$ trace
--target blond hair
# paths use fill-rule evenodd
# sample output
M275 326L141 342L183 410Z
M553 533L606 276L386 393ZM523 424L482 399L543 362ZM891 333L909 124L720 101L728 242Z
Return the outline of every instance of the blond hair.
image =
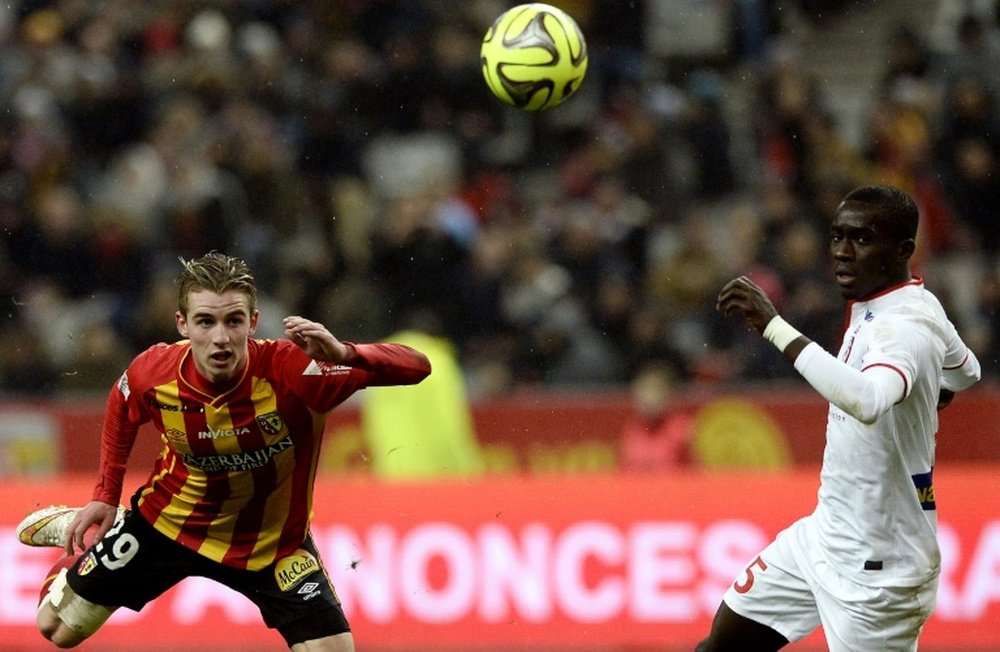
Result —
M176 279L178 287L178 308L185 317L189 308L188 297L192 291L207 290L220 294L234 290L242 293L247 297L249 310L252 314L256 308L257 289L249 267L244 260L217 252L211 252L199 258L188 260L180 259L183 269Z

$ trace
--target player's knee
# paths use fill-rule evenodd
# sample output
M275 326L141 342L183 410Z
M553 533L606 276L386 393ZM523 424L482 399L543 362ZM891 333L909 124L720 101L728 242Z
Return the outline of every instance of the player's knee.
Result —
M74 648L86 639L82 637L64 627L58 629L49 639L57 648L65 649Z
M53 643L56 647L65 649L75 647L87 638L82 636L65 626L56 613L46 604L39 610L36 620L38 628L43 637Z
M80 644L100 628L115 609L93 603L77 595L66 583L66 572L64 568L58 576L43 599L37 614L37 625L43 636L60 648L70 648Z
M44 603L39 609L36 616L36 624L41 634L47 639L51 641L56 634L61 624L61 622L58 617L47 603Z

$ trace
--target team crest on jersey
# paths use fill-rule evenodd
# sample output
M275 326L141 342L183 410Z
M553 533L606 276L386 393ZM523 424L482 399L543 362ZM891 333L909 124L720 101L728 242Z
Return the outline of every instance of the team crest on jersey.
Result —
M282 431L283 426L283 422L279 413L275 411L273 411L256 417L256 421L263 432L270 435L275 435Z
M86 556L80 563L77 573L80 576L84 576L90 573L97 565L97 561L93 552L89 552Z
M300 548L290 555L278 561L275 567L275 577L279 588L283 593L291 590L312 573L320 569L319 563L315 557L308 551Z

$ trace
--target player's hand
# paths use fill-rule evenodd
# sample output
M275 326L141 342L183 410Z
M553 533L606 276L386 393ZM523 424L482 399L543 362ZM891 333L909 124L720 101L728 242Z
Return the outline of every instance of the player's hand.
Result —
M770 299L762 289L745 276L740 276L726 284L719 293L717 300L716 309L728 316L734 313L741 314L750 327L762 335L767 325L778 313Z
M89 546L84 537L92 527L97 526L93 539L88 543L93 544L100 541L113 525L117 516L117 506L98 501L91 501L77 513L75 518L68 527L64 547L65 552L69 556L73 555L77 547L81 553Z
M955 396L955 392L947 389L941 388L937 405L937 410L942 410L947 407L951 403Z
M312 359L325 362L342 363L347 361L351 353L350 348L332 335L322 324L297 316L288 316L283 321L286 337L292 341Z

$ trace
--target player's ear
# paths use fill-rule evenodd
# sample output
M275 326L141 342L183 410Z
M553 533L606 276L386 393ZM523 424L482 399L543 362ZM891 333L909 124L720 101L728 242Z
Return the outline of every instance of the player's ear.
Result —
M260 313L258 310L254 310L250 316L250 324L249 333L251 336L255 333L258 323Z
M185 316L178 310L175 314L175 321L176 327L180 335L184 338L189 338L189 334L188 327Z
M898 254L901 260L907 261L913 256L916 246L914 238L908 238L901 241L899 245Z

